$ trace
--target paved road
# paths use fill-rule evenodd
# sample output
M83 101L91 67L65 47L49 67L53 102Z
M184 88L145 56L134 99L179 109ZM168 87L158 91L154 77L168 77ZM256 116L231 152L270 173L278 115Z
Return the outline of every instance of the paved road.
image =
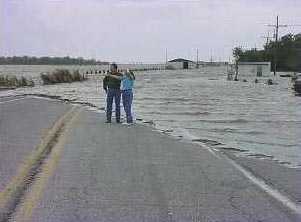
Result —
M1 171L0 178L1 183L0 186L0 191L6 187L10 180L15 174L26 156L30 154L37 146L41 138L44 134L71 105L64 104L60 102L42 99L38 99L27 97L7 97L5 98L0 98L0 121L1 125L0 132L0 173Z
M29 221L58 221L62 222L99 221L221 221L245 221L267 221L272 222L301 221L294 213L257 186L223 156L216 156L197 145L184 143L153 131L146 127L138 124L128 127L117 124L105 124L102 114L85 111L75 126L60 156L52 177L43 191L43 195L39 196L39 201L32 212L27 214L33 219ZM16 216L12 221L23 221Z

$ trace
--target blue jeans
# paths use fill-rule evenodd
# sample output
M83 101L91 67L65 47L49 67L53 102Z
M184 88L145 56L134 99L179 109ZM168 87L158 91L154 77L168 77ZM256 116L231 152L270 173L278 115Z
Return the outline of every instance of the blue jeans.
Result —
M106 105L106 118L109 123L111 121L112 111L113 99L115 102L115 109L116 121L119 122L120 120L120 105L121 91L118 89L108 89L107 94Z
M123 104L126 115L126 122L128 123L132 123L133 121L132 115L131 113L131 109L133 97L133 93L132 90L122 90L122 96Z

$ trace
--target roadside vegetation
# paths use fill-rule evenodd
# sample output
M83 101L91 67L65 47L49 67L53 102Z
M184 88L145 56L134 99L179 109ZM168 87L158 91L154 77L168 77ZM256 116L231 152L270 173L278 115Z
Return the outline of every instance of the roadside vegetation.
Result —
M30 86L31 87L35 85L34 81L32 79L28 79L24 77L20 77L12 76L0 75L0 89L12 89L20 87Z
M236 60L240 62L271 62L272 69L274 69L275 55L277 60L277 71L296 71L298 64L298 50L301 51L301 33L296 35L288 34L282 37L278 42L274 41L267 42L263 50L251 49L247 50L243 50L242 47L237 47L233 49L233 55Z
M69 83L77 81L83 81L87 80L87 79L86 75L82 74L77 70L71 72L67 69L57 69L51 73L41 74L40 76L43 84L46 85L62 83Z
M69 56L65 57L39 57L21 56L23 57L18 56L8 57L2 57L4 56L0 57L0 65L107 65L110 63L102 61L98 61L94 59L85 59L81 57L77 58L70 58Z

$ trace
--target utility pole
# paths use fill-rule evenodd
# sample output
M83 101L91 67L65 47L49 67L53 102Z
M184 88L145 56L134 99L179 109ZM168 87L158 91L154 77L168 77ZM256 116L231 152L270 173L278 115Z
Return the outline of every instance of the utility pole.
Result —
M166 55L165 53L166 60L166 64L168 61L168 53L166 49Z
M278 46L278 40L279 28L286 27L288 26L286 25L279 25L279 19L277 14L277 16L276 25L269 25L267 26L274 27L275 29L275 46L274 61L274 76L276 76L277 62Z
M199 68L198 59L199 61L198 56L198 49L197 52L197 57L196 66L197 70Z

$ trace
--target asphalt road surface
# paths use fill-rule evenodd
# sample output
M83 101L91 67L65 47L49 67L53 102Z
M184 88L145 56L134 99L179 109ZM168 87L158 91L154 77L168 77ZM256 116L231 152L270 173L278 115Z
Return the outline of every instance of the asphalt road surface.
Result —
M188 144L152 131L148 127L137 124L129 127L118 124L104 124L103 114L85 111L77 123L61 154L55 171L49 183L43 189L43 194L29 217L36 221L177 221L298 221L298 215L255 184L240 171L236 168L223 156L215 155L198 145Z
M267 185L262 185L255 179L221 153L213 153L196 144L189 144L151 130L149 127L138 124L127 126L114 123L108 124L104 123L104 114L93 112L85 109L75 120L66 127L58 146L54 147L40 173L32 183L12 217L10 221L72 222L103 221L145 221L193 222L198 221L256 222L263 221L273 222L300 221L300 204L284 199L281 193L276 193ZM14 109L19 119L27 113L20 114L25 107L34 107L36 103L49 103L45 109L53 106L52 102L27 99L18 102L18 109ZM27 131L37 132L50 126L51 120L44 127L32 125ZM65 105L60 105L53 113L54 120L60 112L64 110ZM34 141L30 144L25 141L26 145L32 149L35 145ZM8 131L9 136L15 131ZM13 111L8 113L13 116Z
M1 125L0 130L0 173L0 191L6 187L12 177L20 167L25 157L37 147L42 136L70 106L61 102L42 99L38 99L29 97L7 97L0 99L0 121Z

